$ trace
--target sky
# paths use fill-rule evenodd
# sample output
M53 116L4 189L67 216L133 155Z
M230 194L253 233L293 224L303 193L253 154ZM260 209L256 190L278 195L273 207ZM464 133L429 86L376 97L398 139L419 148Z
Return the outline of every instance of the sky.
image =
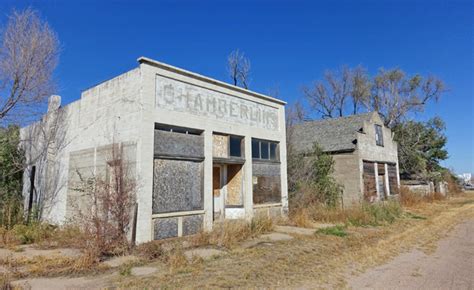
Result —
M439 102L430 104L424 112L413 117L421 121L437 115L446 121L449 158L442 164L458 173L474 172L474 46L474 1L407 0L319 1L133 1L46 1L0 0L0 23L4 24L11 10L34 7L57 33L61 44L60 62L54 76L64 105L80 98L81 91L137 66L137 57L144 56L224 81L230 81L226 71L226 58L232 50L239 49L251 60L252 69L250 89L263 93L279 92L279 97L290 103L303 98L302 87L322 77L325 70L338 68L342 65L354 66L363 65L373 74L380 68L400 68L409 74L434 75L445 81L448 89Z

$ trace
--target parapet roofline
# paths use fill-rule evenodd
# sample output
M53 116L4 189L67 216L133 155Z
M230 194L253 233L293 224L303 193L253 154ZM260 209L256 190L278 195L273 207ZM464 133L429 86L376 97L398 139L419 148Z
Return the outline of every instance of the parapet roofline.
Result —
M287 103L282 100L265 95L249 90L242 88L211 78L183 69L170 65L161 62L145 57L140 57L136 60L141 64L144 63L164 69L170 71L190 77L203 81L210 83L233 90L239 92L247 94L269 101L284 105Z

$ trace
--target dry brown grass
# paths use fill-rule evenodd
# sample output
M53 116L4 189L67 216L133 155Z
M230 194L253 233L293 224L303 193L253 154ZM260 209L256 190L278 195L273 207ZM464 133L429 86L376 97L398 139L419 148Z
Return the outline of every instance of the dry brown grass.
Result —
M235 247L238 243L271 231L274 226L274 221L268 217L256 217L249 222L241 220L226 220L215 225L212 231L208 232L202 231L191 239L192 246L200 246L211 245L220 247L231 248Z
M11 285L11 276L8 274L4 273L0 273L0 289L4 290L8 290L13 289L15 288Z
M387 201L382 203L366 204L359 204L346 208L338 208L330 207L320 204L307 205L303 207L295 207L290 213L290 223L297 226L311 228L314 224L314 222L333 223L343 224L357 226L365 226L369 225L374 226L393 222L402 215L403 211L400 205L397 201Z
M34 277L60 276L73 275L93 274L101 272L107 269L107 266L100 264L96 256L91 252L87 252L79 257L51 256L41 256L14 258L9 256L5 258L0 259L0 265L8 269L13 278Z
M401 186L399 190L399 199L401 204L406 207L410 207L417 206L421 205L425 203L431 203L437 201L445 200L447 198L441 194L437 192L435 192L428 194L424 195L411 191L408 187L404 186Z
M347 271L358 272L366 268L382 263L404 251L416 246L429 251L436 245L436 241L457 224L468 218L474 218L474 193L467 196L453 198L449 200L425 204L416 209L416 213L427 219L415 219L407 216L383 227L347 227L348 236L340 237L327 235L299 236L290 241L275 243L269 247L258 247L250 249L241 249L237 247L230 251L228 255L201 263L197 266L187 266L186 270L173 273L158 273L151 277L141 278L128 277L120 280L118 285L123 287L164 288L282 288L294 287L310 288L316 285L322 288L344 288Z

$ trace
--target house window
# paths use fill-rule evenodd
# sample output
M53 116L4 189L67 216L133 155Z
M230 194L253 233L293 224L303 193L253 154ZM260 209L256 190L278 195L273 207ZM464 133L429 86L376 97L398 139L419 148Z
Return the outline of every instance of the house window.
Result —
M263 160L279 161L278 150L278 143L276 142L262 140L256 139L252 139L252 159Z
M383 140L383 136L382 127L381 125L375 125L375 133L376 145L380 146L384 146Z

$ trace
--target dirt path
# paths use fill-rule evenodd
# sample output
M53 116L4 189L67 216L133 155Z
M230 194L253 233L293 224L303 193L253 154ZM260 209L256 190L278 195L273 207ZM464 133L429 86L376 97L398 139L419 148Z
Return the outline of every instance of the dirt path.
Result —
M445 238L441 239L435 252L431 255L427 255L416 249L397 257L389 263L369 270L357 277L350 277L348 280L348 286L354 289L474 289L474 218L460 224Z

